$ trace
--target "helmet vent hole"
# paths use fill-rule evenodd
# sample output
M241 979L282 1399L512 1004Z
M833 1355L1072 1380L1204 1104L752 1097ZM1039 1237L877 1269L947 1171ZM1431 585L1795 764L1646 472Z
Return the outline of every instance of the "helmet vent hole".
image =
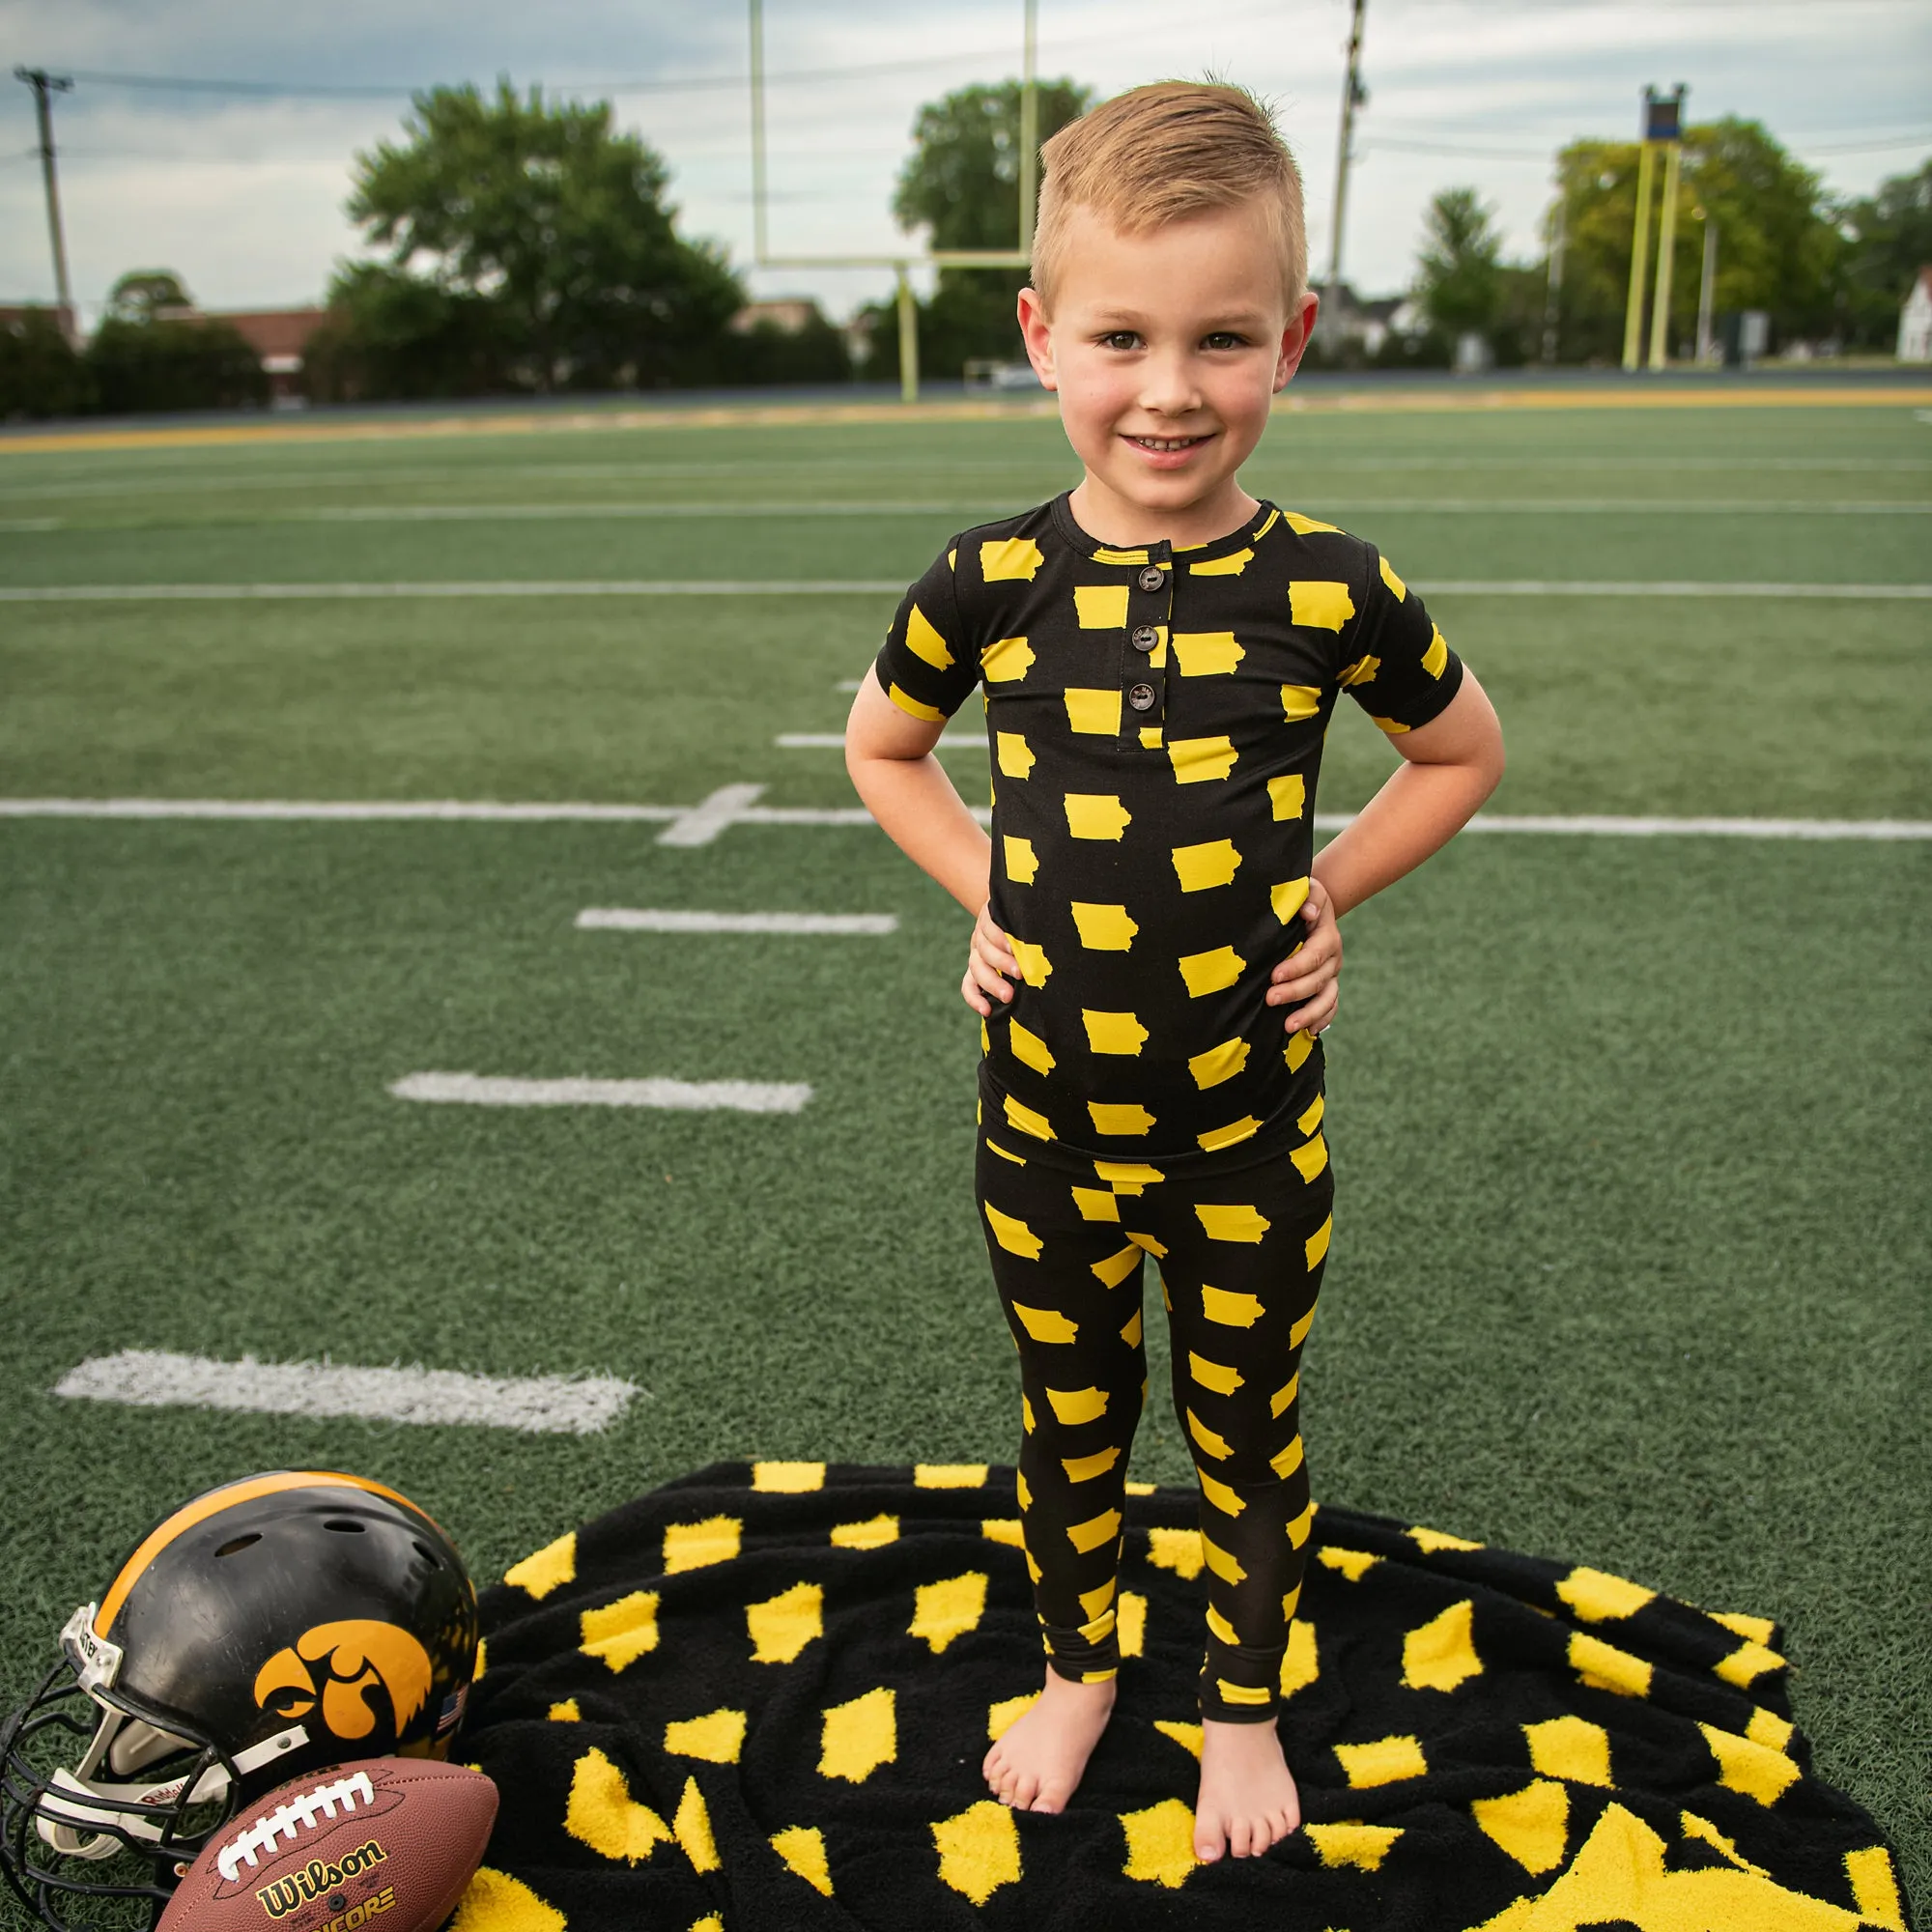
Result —
M217 1558L229 1557L261 1541L260 1535L256 1533L248 1533L232 1539L218 1548L214 1553Z
M325 1521L324 1527L327 1530L339 1533L360 1534L364 1532L365 1525L360 1520L345 1519L333 1519Z
M435 1551L419 1540L415 1540L412 1545L418 1554L433 1568L440 1568L440 1562Z

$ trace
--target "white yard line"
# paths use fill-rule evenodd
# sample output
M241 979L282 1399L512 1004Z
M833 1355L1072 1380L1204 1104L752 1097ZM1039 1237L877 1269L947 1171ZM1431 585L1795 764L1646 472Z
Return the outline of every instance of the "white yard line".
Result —
M1733 817L1652 817L1603 815L1547 816L1480 813L1463 828L1467 832L1610 837L1658 837L1680 836L1741 838L1766 839L1900 841L1932 839L1932 821L1888 820L1841 820Z
M691 807L582 803L509 803L491 801L270 801L127 798L97 799L0 799L0 816L215 820L323 821L643 822L673 821L690 815Z
M0 586L0 603L118 603L140 602L352 601L401 599L523 599L749 596L902 596L906 586L900 580L737 580L486 581L285 583L179 583ZM1670 581L1410 580L1426 595L1475 595L1508 597L1818 599L1832 601L1932 600L1932 584Z
M574 924L581 930L637 931L683 934L699 933L769 934L793 936L821 935L886 936L899 929L896 916L885 914L736 913L672 909L592 908L579 912Z
M768 1083L734 1080L689 1082L668 1078L600 1079L582 1077L533 1079L444 1072L421 1072L391 1083L387 1091L395 1097L422 1102L509 1107L562 1107L594 1106L663 1110L796 1114L811 1099L812 1087L800 1083Z
M845 742L843 732L792 732L779 734L773 741L775 748L789 750L842 750ZM949 731L943 733L937 744L942 748L976 747L983 752L988 748L984 734L966 731Z
M635 1383L608 1377L497 1378L424 1368L379 1368L305 1362L221 1361L193 1355L133 1350L82 1361L54 1386L56 1396L140 1407L185 1406L314 1418L343 1417L428 1425L469 1424L550 1434L591 1435L618 1421L638 1391Z
M983 520L1015 514L1028 506L1017 499L941 502L911 500L855 502L820 499L808 500L705 501L683 500L668 502L620 501L327 507L270 513L250 522L381 524L421 522L629 520L752 517L770 518L792 517L822 518L930 515L970 516Z
M824 519L941 516L983 522L1019 513L1026 505L1014 499L972 501L828 501L823 499L733 501L613 501L329 506L186 520L159 517L139 518L132 526L214 527L282 524L370 525L548 522ZM1882 517L1932 515L1932 500L1914 499L1698 497L1694 498L1400 497L1357 497L1302 494L1310 514L1355 517L1384 514L1461 516L1719 516ZM0 518L0 533L42 533L62 529L88 531L129 526L75 518Z
M1782 599L1842 601L1932 600L1932 583L1854 583L1675 581L1642 582L1512 580L1447 580L1412 582L1421 594L1542 598L1546 597L1690 599L1694 598Z
M781 808L731 802L763 790L762 786L724 786L695 807L579 804L516 805L494 802L332 802L40 798L0 798L0 817L181 820L520 822L665 822L689 829L679 844L707 844L731 825L796 827L867 827L874 822L864 807ZM1690 836L1893 841L1932 839L1932 819L1811 819L1722 816L1516 815L1479 814L1466 829L1473 832L1623 837ZM1351 814L1317 813L1316 830L1337 832L1352 822ZM991 821L987 808L972 808L980 824Z
M454 599L686 596L903 594L905 583L895 580L719 580L514 581L108 584L0 587L0 603L58 602L63 603L115 602L354 601L417 598Z
M668 846L685 847L710 844L727 825L741 818L764 792L763 784L740 783L720 787L689 810L680 814L659 837L657 843Z

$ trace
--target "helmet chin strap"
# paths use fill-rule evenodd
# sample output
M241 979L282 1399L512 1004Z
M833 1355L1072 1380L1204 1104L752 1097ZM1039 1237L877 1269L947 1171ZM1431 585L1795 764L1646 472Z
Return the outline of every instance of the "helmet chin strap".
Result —
M85 1860L105 1859L124 1849L128 1837L158 1844L165 1827L137 1807L189 1807L226 1797L232 1783L229 1764L211 1764L196 1776L190 1790L185 1775L157 1784L99 1775L104 1764L111 1772L127 1742L126 1757L137 1764L193 1747L192 1743L102 1703L102 1716L91 1745L77 1767L55 1769L37 1807L36 1829L43 1841L61 1855ZM233 1774L242 1778L309 1741L305 1727L296 1723L234 1755Z

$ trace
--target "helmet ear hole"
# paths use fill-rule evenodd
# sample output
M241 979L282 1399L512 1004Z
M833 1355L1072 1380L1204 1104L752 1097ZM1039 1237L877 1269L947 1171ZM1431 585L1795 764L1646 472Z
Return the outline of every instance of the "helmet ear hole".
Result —
M329 1531L348 1534L364 1534L365 1526L361 1521L351 1519L333 1519L325 1520L323 1527Z
M260 1534L251 1532L232 1539L220 1546L213 1553L218 1558L226 1558L261 1541Z
M106 1766L113 1775L124 1776L134 1775L161 1760L188 1747L185 1740L143 1720L130 1719L119 1730L110 1743L106 1755Z

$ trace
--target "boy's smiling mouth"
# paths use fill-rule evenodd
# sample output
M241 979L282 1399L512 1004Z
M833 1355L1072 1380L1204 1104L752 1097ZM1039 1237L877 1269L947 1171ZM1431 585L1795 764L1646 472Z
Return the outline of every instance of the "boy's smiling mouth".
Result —
M1183 454L1203 445L1212 440L1210 434L1205 433L1188 436L1161 437L1127 433L1122 439L1142 451L1151 455L1173 455Z

